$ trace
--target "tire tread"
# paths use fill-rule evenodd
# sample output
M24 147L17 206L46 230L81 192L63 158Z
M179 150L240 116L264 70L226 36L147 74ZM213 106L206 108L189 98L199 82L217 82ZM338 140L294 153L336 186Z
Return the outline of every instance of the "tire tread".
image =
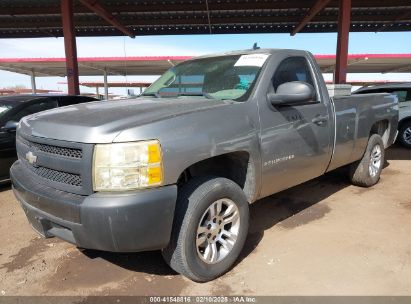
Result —
M364 187L370 187L376 184L379 180L382 169L385 159L384 143L380 135L374 133L369 139L365 152L361 160L355 162L350 165L350 177L351 183L357 186ZM373 179L369 174L368 170L370 159L370 155L373 148L377 143L381 146L381 150L382 156L381 160L382 164L377 178Z
M232 181L225 178L210 176L194 177L186 183L179 191L177 201L173 226L169 245L161 251L164 259L172 269L196 282L205 282L214 278L203 277L196 274L191 270L187 262L188 258L183 247L184 245L181 240L185 240L185 234L193 214L202 198L203 198L218 184L231 184L243 193L240 187ZM246 201L245 195L243 194L245 201Z

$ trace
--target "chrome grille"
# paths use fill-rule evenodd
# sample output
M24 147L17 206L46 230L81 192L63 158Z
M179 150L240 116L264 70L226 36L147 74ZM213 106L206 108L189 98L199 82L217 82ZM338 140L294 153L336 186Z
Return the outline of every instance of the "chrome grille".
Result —
M38 150L46 153L63 156L72 158L81 159L82 157L82 150L80 149L62 147L32 142L23 139L22 141L29 147L33 147Z

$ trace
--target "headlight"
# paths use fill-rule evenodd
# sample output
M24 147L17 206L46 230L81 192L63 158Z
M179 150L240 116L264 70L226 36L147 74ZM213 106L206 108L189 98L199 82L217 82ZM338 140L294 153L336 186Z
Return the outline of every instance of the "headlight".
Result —
M162 181L162 160L160 143L156 140L144 141L132 143L99 144L95 146L93 164L93 187L94 191L120 191L145 188L161 185Z

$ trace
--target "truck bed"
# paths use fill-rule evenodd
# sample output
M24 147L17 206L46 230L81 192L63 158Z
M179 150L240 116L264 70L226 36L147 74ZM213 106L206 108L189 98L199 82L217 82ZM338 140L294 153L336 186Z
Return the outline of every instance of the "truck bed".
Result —
M367 94L333 97L335 116L335 140L332 159L327 171L340 167L358 160L362 157L369 138L369 130L381 135L386 147L390 146L395 140L397 131L396 128L398 121L398 101L396 97L390 94L384 93L375 93L371 94Z

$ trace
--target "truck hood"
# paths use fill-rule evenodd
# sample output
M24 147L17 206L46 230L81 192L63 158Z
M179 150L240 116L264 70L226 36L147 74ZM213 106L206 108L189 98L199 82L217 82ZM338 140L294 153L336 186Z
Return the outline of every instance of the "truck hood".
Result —
M87 143L108 143L113 142L116 136L123 130L190 113L220 107L231 104L233 102L226 101L205 99L201 97L182 97L178 98L165 98L161 99L149 98L140 98L118 101L102 101L80 104L46 111L23 118L20 123L19 132L26 135L67 141Z

